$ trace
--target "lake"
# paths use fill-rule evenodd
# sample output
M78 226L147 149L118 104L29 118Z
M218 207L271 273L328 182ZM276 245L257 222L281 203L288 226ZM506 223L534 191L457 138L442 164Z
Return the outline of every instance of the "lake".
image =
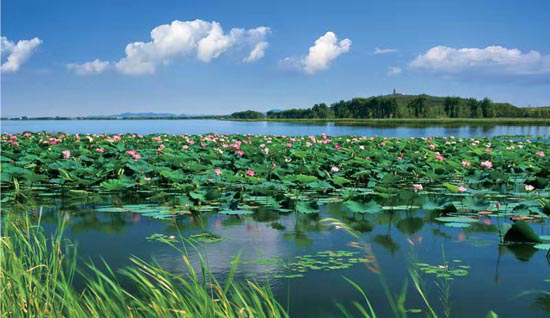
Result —
M446 260L450 269L465 271L451 280L449 286L453 317L484 317L489 310L496 310L500 317L542 317L550 313L550 298L528 291L549 289L550 265L546 257L546 251L534 249L532 245L499 246L497 225L500 221L493 217L481 217L480 222L467 228L448 227L434 219L436 215L421 209L388 211L383 214L355 216L339 203L330 203L323 206L319 215L284 213L266 209L257 211L254 215L238 217L209 213L198 216L183 216L168 220L158 220L133 213L118 213L98 212L93 208L106 205L144 202L134 197L105 196L92 199L51 199L43 201L42 224L52 232L60 218L69 221L65 236L77 242L80 258L100 263L103 257L114 269L129 265L128 256L133 255L148 260L154 259L169 271L182 274L186 271L181 255L165 244L145 239L155 233L186 236L207 231L222 238L220 242L206 243L198 249L207 260L212 272L221 279L226 277L231 267L231 261L240 251L242 264L239 268L238 277L265 283L269 281L276 296L292 316L306 318L341 317L335 303L341 303L351 308L351 301L361 301L360 294L342 278L348 277L364 288L380 317L388 317L391 313L377 276L369 265L354 261L353 258L364 257L363 253L345 255L358 251L349 245L356 239L344 232L319 221L329 216L351 225L361 232L361 241L367 242L371 257L375 257L386 284L396 294L408 279L408 270L412 264L428 264L439 268ZM427 296L438 310L440 292L432 282L435 274L426 274ZM422 299L411 289L407 297L407 305L411 308L422 307ZM534 227L539 234L550 234L550 223L543 222ZM302 270L287 270L283 264L301 263ZM322 264L329 260L328 251L334 254L335 264ZM318 262L310 266L304 259ZM289 273L300 277L286 278Z
M332 123L319 124L198 120L106 120L102 121L2 121L2 132L45 131L75 133L203 134L209 132L226 134L321 135L353 135L403 137L455 136L460 138L428 140L335 137L334 145L325 138L287 138L237 136L223 137L222 141L234 145L241 138L246 155L243 159L228 146L220 153L209 150L220 146L209 136L162 136L166 148L158 147L159 137L136 138L128 134L117 142L109 136L95 138L94 151L80 145L88 140L65 135L58 143L43 143L42 136L5 136L2 178L17 185L5 184L3 190L17 189L26 184L32 186L32 209L12 202L2 203L2 217L28 213L51 234L64 219L67 223L65 236L77 244L80 261L106 262L116 270L130 265L129 256L157 262L169 272L184 275L187 271L181 254L166 244L154 239L158 235L191 238L206 234L211 241L197 240L197 250L190 250L191 262L199 269L198 252L204 257L212 273L222 281L230 275L233 260L240 253L241 259L236 278L270 285L276 298L292 317L307 318L343 317L336 304L352 309L354 301L363 302L362 294L344 279L351 279L366 292L379 317L390 317L392 313L383 286L396 295L408 284L406 305L411 311L409 317L426 317L424 301L413 287L410 271L421 272L426 297L438 313L450 310L455 318L485 317L493 309L502 318L550 316L550 263L546 249L530 244L501 244L501 224L527 220L535 234L550 240L550 225L541 202L548 202L548 169L550 126L463 126L431 127L343 126ZM132 177L132 187L108 191L110 183L85 183L96 177L110 175L110 181L125 173ZM292 170L278 170L282 177L256 180L261 171L258 162L268 162L267 167ZM503 135L529 135L542 138L531 141L521 137L476 141L459 139L479 136L494 137ZM153 177L169 179L155 188L142 187L146 183L144 171ZM305 169L312 163L311 154L328 167ZM92 185L70 191L73 182ZM50 188L31 183L50 179ZM257 176L243 173L256 164ZM227 210L234 197L240 209ZM414 183L420 174L425 190ZM460 155L473 162L466 169ZM135 153L126 149L137 149L144 157L134 158ZM357 238L345 230L346 226L359 233ZM489 159L494 161L495 167L483 168ZM214 168L222 166L225 170L216 176ZM531 183L538 187L536 191L526 189ZM314 208L308 206L311 200L320 203ZM264 142L272 149L268 158ZM189 208L190 197L198 203ZM229 215L237 210L249 213ZM72 149L65 159L64 149ZM466 185L469 189L459 190L459 185ZM337 177L343 172L348 179Z
M395 137L419 137L452 136L467 138L482 136L491 137L503 135L524 135L550 137L550 126L522 125L515 126L505 125L455 125L437 126L429 125L418 127L392 125L376 126L352 126L340 125L334 122L320 123L257 122L224 121L216 120L22 120L20 121L1 121L1 132L15 133L27 131L36 132L40 131L74 133L137 133L142 135L155 133L178 134L200 134L211 133L226 134L285 135L289 136L318 135L325 133L332 136L351 135Z

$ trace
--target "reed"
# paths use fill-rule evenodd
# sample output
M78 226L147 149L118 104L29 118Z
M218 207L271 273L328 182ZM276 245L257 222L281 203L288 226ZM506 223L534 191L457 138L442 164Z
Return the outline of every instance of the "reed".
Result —
M288 317L269 288L261 286L251 281L237 282L233 279L238 261L234 262L231 273L224 283L218 282L208 270L205 262L201 262L200 271L195 271L186 254L181 255L188 270L188 275L176 275L166 271L157 264L152 264L138 258L131 258L132 265L116 273L105 263L102 269L89 262L85 271L78 270L77 250L74 244L63 238L63 223L54 235L47 237L40 225L32 225L28 219L20 221L5 218L1 240L0 269L0 285L1 317L81 318L100 317L130 317L134 318L147 317L202 317L206 318L229 317ZM77 277L85 282L84 290L77 290L73 283ZM118 281L123 276L130 282L124 286Z

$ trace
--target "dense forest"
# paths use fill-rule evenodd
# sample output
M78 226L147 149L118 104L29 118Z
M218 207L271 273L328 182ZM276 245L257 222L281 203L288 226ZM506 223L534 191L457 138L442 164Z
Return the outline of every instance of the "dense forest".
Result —
M260 119L264 118L285 119L318 119L351 118L361 119L374 118L486 118L509 117L518 118L522 117L543 118L550 118L550 107L521 108L507 103L495 103L488 99L478 100L473 98L447 97L440 97L425 95L411 95L393 94L382 96L363 98L356 98L346 101L341 101L334 103L329 106L324 103L317 104L310 108L300 109L292 109L281 111L270 111L265 114L250 110L231 114L231 118L242 119Z

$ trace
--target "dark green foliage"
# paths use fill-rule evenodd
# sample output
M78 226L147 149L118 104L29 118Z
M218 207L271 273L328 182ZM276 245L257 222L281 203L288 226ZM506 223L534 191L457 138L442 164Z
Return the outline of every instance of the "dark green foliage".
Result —
M513 224L504 237L504 241L506 242L539 243L543 241L540 238L529 225L529 224L524 221L518 221Z
M259 112L250 110L246 110L248 111L236 112L232 113L230 116L231 118L240 119L260 119L265 118L265 117L264 113Z
M340 101L329 106L323 103L317 104L310 108L302 109L293 109L267 113L267 118L280 119L319 119L352 118L356 119L367 118L468 118L525 117L550 118L550 109L542 107L538 108L522 108L506 103L495 103L486 97L480 101L473 98L447 97L440 97L425 95L401 95L397 94L364 98L354 98L348 101ZM232 114L231 118L245 118L237 117Z

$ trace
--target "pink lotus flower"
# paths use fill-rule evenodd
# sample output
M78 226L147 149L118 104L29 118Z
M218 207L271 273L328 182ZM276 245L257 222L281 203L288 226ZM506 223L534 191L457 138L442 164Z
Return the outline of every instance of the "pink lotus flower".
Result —
M417 192L423 190L423 188L422 184L413 184L414 193L415 192Z
M538 151L537 150L536 155L541 157L545 157L545 153L542 151Z
M217 176L220 176L222 174L222 170L220 169L215 169L214 172Z
M292 143L287 143L287 147L290 148L292 147Z
M525 190L529 192L534 190L535 189L534 186L528 184L526 185L525 186Z
M235 151L236 154L240 156L243 156L244 155L244 151L240 150Z
M463 186L459 186L458 189L458 191L462 193L468 191L466 190L468 189Z
M190 147L187 145L183 145L182 148L184 150L186 150Z
M484 161L480 163L481 166L485 168L490 169L494 166L493 165L491 161Z
M337 150L341 149L341 146L337 144L333 147Z
M141 155L137 153L136 154L136 150L128 150L130 151L126 151L126 155L127 154L134 159L137 160L141 159Z
M97 148L94 150L98 153L104 153L105 150L102 148Z
M331 172L339 172L340 170L338 167L334 166L331 168Z
M312 145L312 143L308 141L307 143L306 141L306 147L311 147Z
M433 144L429 144L429 148L432 150L433 150L437 147Z
M485 151L486 153L490 153L491 151L490 147L489 149L488 147Z
M466 168L470 167L471 163L469 161L463 160L462 161L462 166Z
M255 176L255 172L252 170L248 169L246 172L247 175L252 177Z
M71 152L69 150L66 150L62 151L63 158L65 159L69 159L71 156Z
M442 161L446 158L444 156L439 153L436 153L436 159L440 161Z

